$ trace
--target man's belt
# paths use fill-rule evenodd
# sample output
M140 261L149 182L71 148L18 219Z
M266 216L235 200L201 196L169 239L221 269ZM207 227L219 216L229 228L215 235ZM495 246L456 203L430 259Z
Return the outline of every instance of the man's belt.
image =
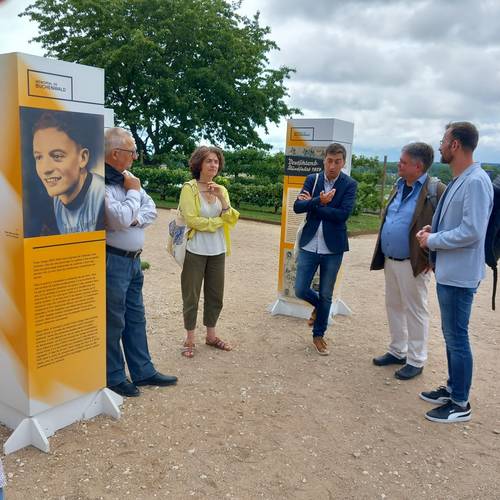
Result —
M106 251L112 254L114 254L125 257L133 259L138 258L142 252L142 248L136 251L128 251L111 246L107 245L106 246Z
M405 261L410 259L408 258L397 258L389 256L386 256L387 259L388 257L388 259L400 262Z

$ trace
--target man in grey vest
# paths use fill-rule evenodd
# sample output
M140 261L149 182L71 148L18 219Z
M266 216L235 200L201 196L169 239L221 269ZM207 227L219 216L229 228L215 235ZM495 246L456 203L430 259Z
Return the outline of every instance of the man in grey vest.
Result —
M427 358L427 343L429 327L428 294L428 286L431 276L427 250L421 249L415 235L420 228L430 223L438 200L446 186L426 174L434 159L434 152L430 145L420 142L414 142L403 147L398 165L399 178L391 193L383 217L370 269L375 270L384 268L385 280L385 300L391 339L387 353L373 359L373 363L378 366L395 365L405 365L395 372L395 377L402 380L407 380L421 374Z

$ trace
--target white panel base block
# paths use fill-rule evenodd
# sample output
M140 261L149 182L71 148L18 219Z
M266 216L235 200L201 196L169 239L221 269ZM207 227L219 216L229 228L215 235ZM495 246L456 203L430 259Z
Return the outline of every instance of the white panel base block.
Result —
M306 319L309 319L313 308L309 304L292 301L288 299L282 299L281 297L268 307L268 311L273 315L283 315ZM337 299L332 302L328 323L329 325L333 324L333 319L335 315L339 315L352 316L352 311L341 299Z
M50 452L49 438L58 430L80 420L87 420L101 414L108 415L116 419L120 418L121 414L119 407L123 402L123 398L117 394L105 388L99 391L93 392L40 413L32 417L25 418L17 411L0 402L0 421L15 430L4 444L4 453L9 454L27 446L31 445L45 452Z

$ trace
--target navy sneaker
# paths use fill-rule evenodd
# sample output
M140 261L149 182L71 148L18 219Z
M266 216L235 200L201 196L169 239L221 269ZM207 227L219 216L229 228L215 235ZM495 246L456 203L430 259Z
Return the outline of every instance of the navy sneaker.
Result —
M419 394L420 398L428 402L440 405L451 401L451 395L445 386L441 386L437 389L432 391L424 391Z
M424 415L428 420L441 423L453 423L469 421L471 418L471 407L468 402L465 408L456 404L450 400L445 404L429 411Z

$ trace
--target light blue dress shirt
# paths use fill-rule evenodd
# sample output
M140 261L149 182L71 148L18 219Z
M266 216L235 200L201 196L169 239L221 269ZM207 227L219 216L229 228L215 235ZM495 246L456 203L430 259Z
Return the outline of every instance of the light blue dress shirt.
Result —
M397 259L407 259L410 257L409 234L410 227L414 214L421 189L427 178L427 173L422 174L413 185L410 192L403 201L403 190L405 183L404 178L399 178L397 182L397 193L388 207L381 234L381 247L383 254L387 257L391 257Z

